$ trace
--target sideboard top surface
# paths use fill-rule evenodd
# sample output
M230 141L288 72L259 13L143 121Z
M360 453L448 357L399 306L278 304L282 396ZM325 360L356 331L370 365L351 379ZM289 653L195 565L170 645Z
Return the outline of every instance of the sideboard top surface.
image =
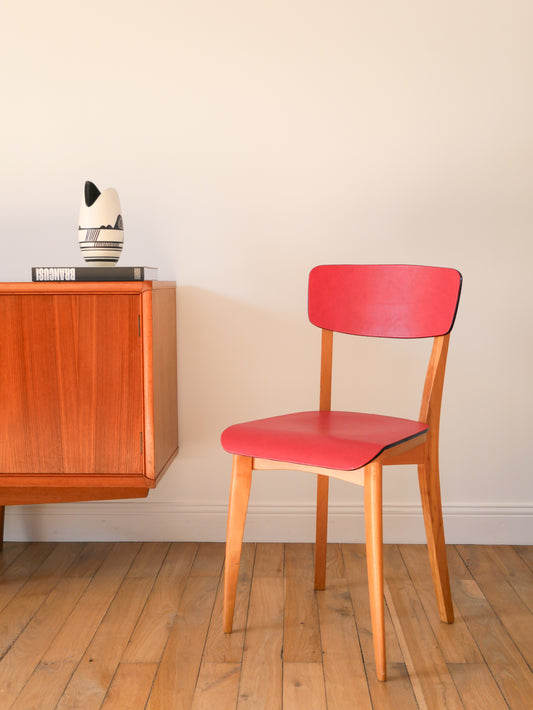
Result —
M29 294L46 294L77 293L81 294L88 293L114 293L139 294L150 291L177 287L174 281L157 281L104 281L84 282L74 281L52 282L0 282L0 295Z

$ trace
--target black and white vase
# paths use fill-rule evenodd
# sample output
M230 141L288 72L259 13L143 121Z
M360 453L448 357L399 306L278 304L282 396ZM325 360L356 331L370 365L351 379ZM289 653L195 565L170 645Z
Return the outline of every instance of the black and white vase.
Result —
M102 193L91 181L86 181L80 210L78 236L79 245L84 259L89 265L98 266L115 266L119 258L123 247L123 222L119 198L115 189L111 188L105 189Z

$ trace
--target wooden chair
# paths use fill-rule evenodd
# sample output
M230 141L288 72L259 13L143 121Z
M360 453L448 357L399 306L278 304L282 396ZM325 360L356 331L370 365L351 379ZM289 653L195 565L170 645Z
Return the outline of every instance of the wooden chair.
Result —
M457 270L447 268L403 265L322 265L312 270L309 279L309 320L322 329L320 403L318 411L295 413L234 425L224 431L221 439L224 450L234 454L227 531L223 620L225 633L231 632L242 543L253 469L306 470L317 475L317 502L315 564L315 590L325 589L328 493L329 477L364 485L365 531L371 617L377 677L386 681L384 610L382 511L382 465L417 464L429 556L440 617L443 622L453 623L453 607L450 590L442 516L438 461L439 422L449 335L454 322L463 278ZM331 410L332 341L334 331L364 336L396 338L435 338L426 376L418 421L378 415Z

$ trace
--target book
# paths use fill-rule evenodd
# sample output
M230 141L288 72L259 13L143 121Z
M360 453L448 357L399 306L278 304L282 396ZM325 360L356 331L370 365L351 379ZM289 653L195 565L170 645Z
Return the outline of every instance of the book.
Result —
M63 281L140 281L157 280L158 268L139 266L115 266L113 267L32 267L32 281L42 282L47 281L55 282Z

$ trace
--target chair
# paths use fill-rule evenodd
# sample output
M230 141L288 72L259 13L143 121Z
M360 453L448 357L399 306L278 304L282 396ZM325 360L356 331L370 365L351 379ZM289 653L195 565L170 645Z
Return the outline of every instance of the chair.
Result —
M447 268L405 265L321 265L310 272L308 311L310 321L322 330L320 402L318 411L293 413L231 426L222 433L221 441L224 449L233 455L233 463L227 529L223 621L225 633L231 633L242 543L253 469L303 470L317 474L317 499L315 565L315 590L325 589L328 493L329 477L364 485L365 533L371 618L377 678L386 681L383 568L382 502L382 465L417 464L429 556L440 617L443 622L453 623L453 607L450 590L442 516L438 461L439 422L446 361L450 334L454 322L463 278L457 270ZM418 420L331 410L331 392L333 332L388 338L434 338Z

